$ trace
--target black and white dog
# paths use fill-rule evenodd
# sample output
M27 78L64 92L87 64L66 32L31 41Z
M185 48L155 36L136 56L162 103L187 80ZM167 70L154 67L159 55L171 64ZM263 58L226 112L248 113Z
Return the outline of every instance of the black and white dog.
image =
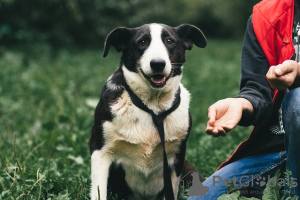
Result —
M91 157L91 177L92 181L91 196L92 200L98 199L105 200L110 193L117 193L120 199L154 200L166 199L165 178L168 174L164 170L169 171L172 189L173 199L177 198L178 186L185 158L186 144L191 126L191 117L188 110L189 106L190 95L180 82L182 75L183 64L185 60L185 50L191 50L193 44L202 48L206 46L206 39L201 30L194 26L185 24L175 28L160 24L149 24L134 28L127 28L123 27L115 29L107 36L104 51L104 57L107 56L110 46L114 46L118 52L122 51L121 63L119 68L107 81L102 90L100 100L96 108L91 135L89 142ZM162 127L158 128L153 116L158 116L171 109L162 120ZM163 158L167 158L167 166L164 166Z

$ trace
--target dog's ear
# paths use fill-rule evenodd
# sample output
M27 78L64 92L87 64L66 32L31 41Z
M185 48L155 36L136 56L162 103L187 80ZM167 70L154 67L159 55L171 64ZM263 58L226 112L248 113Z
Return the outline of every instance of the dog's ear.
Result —
M115 29L109 33L105 41L103 57L106 57L110 48L110 46L114 46L117 51L119 52L123 50L130 45L129 44L131 38L133 34L133 29L130 29L125 27L121 27L116 29Z
M175 30L180 38L185 49L190 50L192 49L193 44L194 44L199 47L203 48L206 46L207 42L206 38L202 32L199 28L193 25L185 24L184 24L175 28Z

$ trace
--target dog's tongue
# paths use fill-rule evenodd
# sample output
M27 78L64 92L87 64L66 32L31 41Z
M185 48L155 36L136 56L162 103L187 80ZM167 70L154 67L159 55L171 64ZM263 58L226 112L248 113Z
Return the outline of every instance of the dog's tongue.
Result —
M161 76L153 76L152 78L151 76L151 81L156 84L160 84L164 82L165 81L165 77Z

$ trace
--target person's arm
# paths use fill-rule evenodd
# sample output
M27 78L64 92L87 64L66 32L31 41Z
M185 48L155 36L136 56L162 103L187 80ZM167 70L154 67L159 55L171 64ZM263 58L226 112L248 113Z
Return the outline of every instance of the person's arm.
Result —
M241 64L242 68L242 73L240 85L240 91L236 98L245 98L252 104L253 108L253 113L251 116L247 115L243 116L238 125L247 126L252 125L259 126L265 123L270 117L272 113L272 103L273 91L268 82L266 78L266 75L269 69L269 63L256 37L252 24L252 17L250 17L244 39L242 54Z
M252 22L252 18L251 16L248 22L243 44L241 66L242 64L242 73L240 85L240 92L235 98L231 98L218 101L209 108L208 114L209 120L207 124L206 132L215 136L226 135L231 130L238 125L246 126L263 124L271 115L272 109L272 99L273 91L270 87L266 79L266 75L269 68L269 64L258 42L253 29Z

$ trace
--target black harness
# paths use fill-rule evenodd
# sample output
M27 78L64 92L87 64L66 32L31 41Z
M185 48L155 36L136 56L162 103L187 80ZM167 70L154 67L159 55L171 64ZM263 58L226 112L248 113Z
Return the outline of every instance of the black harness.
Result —
M170 109L163 111L157 115L145 105L137 95L131 90L129 86L125 83L125 88L129 95L133 104L142 110L152 115L152 119L157 129L162 143L163 151L163 165L164 187L164 193L166 200L174 200L174 196L171 178L171 174L170 170L171 170L168 164L168 162L165 147L165 137L164 130L163 121L167 115L168 115L178 108L180 104L181 99L180 98L180 86L175 94L175 98L172 105Z

